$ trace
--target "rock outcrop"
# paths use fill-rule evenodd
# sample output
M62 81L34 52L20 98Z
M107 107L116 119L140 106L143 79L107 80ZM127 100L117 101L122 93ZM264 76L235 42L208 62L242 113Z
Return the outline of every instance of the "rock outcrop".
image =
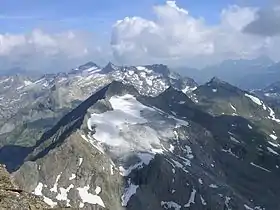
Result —
M11 178L4 165L0 165L0 209L20 209L25 210L44 209L48 209L49 207L41 198L30 193L24 191L18 188L13 182Z

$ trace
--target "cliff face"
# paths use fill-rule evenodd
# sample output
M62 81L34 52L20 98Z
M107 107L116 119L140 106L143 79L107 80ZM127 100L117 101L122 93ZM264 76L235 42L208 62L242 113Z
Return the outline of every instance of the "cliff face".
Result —
M50 207L41 200L41 198L34 195L30 193L28 193L20 189L16 186L14 184L9 174L3 165L0 165L0 209L21 209L25 210L42 209L47 209Z

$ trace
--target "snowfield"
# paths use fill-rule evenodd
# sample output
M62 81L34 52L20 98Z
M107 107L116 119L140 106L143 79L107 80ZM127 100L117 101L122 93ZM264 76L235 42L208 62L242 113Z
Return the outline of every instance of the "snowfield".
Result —
M112 97L109 101L111 103L113 110L100 114L92 114L90 119L88 121L88 127L92 131L94 126L96 131L93 136L96 140L113 147L120 147L128 149L137 145L130 145L133 144L137 144L144 149L148 150L152 150L151 144L159 144L160 142L156 134L153 130L146 126L146 132L142 133L134 133L134 136L122 136L121 134L122 130L126 130L129 125L133 125L146 123L148 121L140 115L141 110L149 109L153 111L152 109L143 105L136 100L133 96L129 95L122 96L116 96ZM134 137L135 141L131 141L131 137ZM146 136L149 135L149 138Z
M110 147L111 152L119 156L133 151L144 152L149 152L152 154L161 153L163 148L160 140L166 140L174 138L173 128L179 125L189 126L187 122L176 118L172 116L165 116L158 110L154 108L148 107L138 102L134 96L127 94L122 96L114 96L109 99L109 101L113 109L109 111L99 114L93 113L87 122L88 127L91 131L95 130L95 132L92 136L97 142ZM144 113L146 113L149 112L148 118L149 117L153 119L145 119Z

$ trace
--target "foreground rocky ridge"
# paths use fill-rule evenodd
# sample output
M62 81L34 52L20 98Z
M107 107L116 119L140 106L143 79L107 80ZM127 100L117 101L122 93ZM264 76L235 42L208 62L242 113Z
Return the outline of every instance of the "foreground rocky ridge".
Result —
M15 185L12 181L9 173L8 173L3 165L0 165L0 208L3 209L20 209L25 210L44 209L48 209L50 208L41 198L37 196L22 190L16 186Z

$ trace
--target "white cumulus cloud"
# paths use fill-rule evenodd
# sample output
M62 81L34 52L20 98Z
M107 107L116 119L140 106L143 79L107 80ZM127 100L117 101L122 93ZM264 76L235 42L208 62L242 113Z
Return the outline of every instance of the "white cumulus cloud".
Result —
M258 8L248 7L241 7L236 5L230 6L222 10L220 16L220 22L214 25L210 25L202 18L195 18L185 9L178 6L175 1L168 1L163 5L158 5L154 7L155 19L150 20L139 17L127 17L122 20L117 21L113 28L111 42L114 55L119 62L131 64L136 63L147 63L162 62L171 65L204 65L221 61L225 59L252 58L265 54L279 60L280 56L279 43L279 38L275 37L271 38L261 37L254 36L243 32L243 28L245 27L257 18Z
M103 56L107 56L104 60L108 58L108 52L103 52L105 45L101 47L98 44L90 34L74 31L69 31L58 33L47 33L39 29L35 29L31 32L26 34L0 34L0 63L2 69L7 69L17 67L25 68L29 70L35 70L60 71L69 69L77 65L92 59L99 61L103 59Z

